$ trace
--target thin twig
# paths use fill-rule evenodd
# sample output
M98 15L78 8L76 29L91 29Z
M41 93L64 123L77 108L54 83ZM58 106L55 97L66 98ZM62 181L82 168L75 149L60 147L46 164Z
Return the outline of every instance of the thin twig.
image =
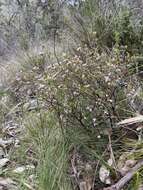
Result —
M30 190L35 190L31 185L25 182L22 182L24 186Z
M80 188L79 180L78 173L78 172L75 165L76 155L76 151L74 148L73 158L71 160L71 164L73 171L76 182L79 188Z
M109 132L108 137L109 141L109 145L110 155L113 162L113 165L115 169L116 175L118 175L117 172L118 168L117 170L117 166L114 154L112 147L112 145L111 136Z

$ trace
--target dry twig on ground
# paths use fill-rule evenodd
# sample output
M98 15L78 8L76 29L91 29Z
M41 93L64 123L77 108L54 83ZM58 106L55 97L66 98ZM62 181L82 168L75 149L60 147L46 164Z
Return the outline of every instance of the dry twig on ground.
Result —
M128 173L115 184L109 187L102 189L105 190L121 190L132 178L137 171L142 167L143 167L143 160L142 160L136 164Z

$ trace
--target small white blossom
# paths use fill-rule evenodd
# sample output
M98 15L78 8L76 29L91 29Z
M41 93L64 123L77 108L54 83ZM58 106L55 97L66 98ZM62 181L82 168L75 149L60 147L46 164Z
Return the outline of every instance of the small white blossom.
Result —
M87 105L86 110L87 110L91 112L92 112L92 108L88 106Z
M104 79L105 77L105 82L111 81L110 80L109 76L105 76Z
M95 123L96 122L96 118L93 118L93 122Z

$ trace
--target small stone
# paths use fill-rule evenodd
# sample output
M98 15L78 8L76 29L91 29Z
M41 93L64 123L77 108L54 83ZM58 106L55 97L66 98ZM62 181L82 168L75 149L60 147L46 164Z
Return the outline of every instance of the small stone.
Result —
M26 169L26 167L25 166L22 166L18 167L14 170L12 171L15 173L19 174L23 173Z
M99 177L101 181L102 182L106 184L111 184L110 175L110 171L104 166L102 166L99 171Z
M0 190L18 190L16 182L15 183L12 179L8 178L4 178L0 177Z
M28 88L27 93L29 96L32 94L32 90L30 89L29 90Z
M130 167L131 168L135 165L137 161L135 160L127 160L126 162L126 166Z
M30 170L35 169L35 166L33 165L28 165L24 166L20 166L13 170L14 173L21 174L26 170Z
M5 147L12 144L13 142L13 140L12 139L4 140L1 138L0 139L0 146Z
M26 110L30 111L36 109L38 107L38 103L37 99L33 99L29 100L29 102L25 103L23 107L24 110Z
M0 159L4 158L5 154L3 148L0 147Z
M9 161L9 159L7 158L4 158L0 159L0 168L5 167L3 166L7 166L6 165Z

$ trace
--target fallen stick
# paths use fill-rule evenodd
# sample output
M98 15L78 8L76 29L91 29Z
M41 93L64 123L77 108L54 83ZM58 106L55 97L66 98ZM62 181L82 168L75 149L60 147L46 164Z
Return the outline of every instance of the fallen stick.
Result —
M143 123L143 115L138 115L138 116L130 118L123 120L118 123L117 122L117 126L127 126L135 124L139 123L137 124L142 123Z
M134 175L143 165L143 160L142 160L136 164L128 173L115 184L109 187L102 189L105 190L121 190L124 186L125 185L131 180Z

